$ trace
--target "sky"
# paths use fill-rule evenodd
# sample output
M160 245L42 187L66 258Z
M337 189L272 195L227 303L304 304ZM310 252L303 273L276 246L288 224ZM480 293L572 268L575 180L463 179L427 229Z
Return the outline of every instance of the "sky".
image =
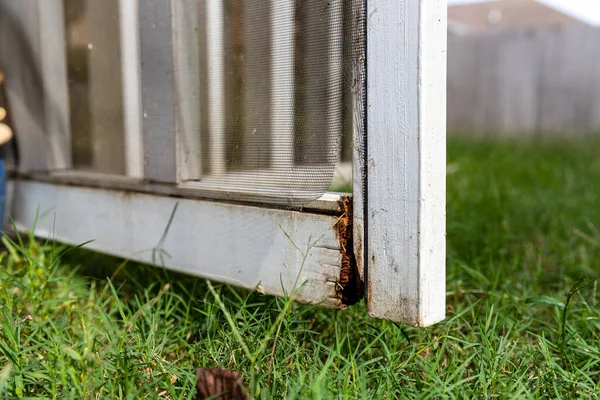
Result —
M539 0L540 2L560 10L565 13L595 25L600 25L600 0ZM487 0L447 0L449 5L472 3L480 1L489 1Z

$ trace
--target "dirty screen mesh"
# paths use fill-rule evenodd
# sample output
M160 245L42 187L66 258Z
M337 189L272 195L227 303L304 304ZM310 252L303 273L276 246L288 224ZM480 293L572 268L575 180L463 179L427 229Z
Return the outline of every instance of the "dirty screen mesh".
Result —
M285 1L210 0L198 2L198 20L200 135L199 172L193 179L203 186L235 191L246 197L261 195L290 204L316 199L329 189L343 149L342 142L351 142L356 98L352 95L356 67L364 50L364 14L362 1L331 1L309 0Z
M28 121L33 120L46 141L56 148L66 148L62 163L48 162L47 168L79 170L126 176L198 189L210 197L222 197L297 206L317 198L332 187L332 181L340 160L351 161L352 134L362 134L362 120L365 38L365 0L275 0L265 1L243 0L34 0L26 2L0 1L2 9L12 10L1 28L6 39L0 40L1 60L8 67L7 86L13 99L16 130L30 131ZM31 162L41 158L34 154L35 146L26 145L23 152ZM56 113L64 123L51 125ZM21 114L19 99L28 101ZM29 136L17 134L24 144Z

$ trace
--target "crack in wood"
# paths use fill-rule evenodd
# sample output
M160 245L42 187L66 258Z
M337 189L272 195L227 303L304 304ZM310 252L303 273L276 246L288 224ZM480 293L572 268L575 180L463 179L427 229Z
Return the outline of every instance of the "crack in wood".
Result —
M343 305L348 306L358 303L364 297L364 283L361 279L353 249L353 226L352 201L349 196L343 196L338 203L338 207L341 215L335 226L340 245L341 263L341 267L339 277L336 283L336 295L341 301Z

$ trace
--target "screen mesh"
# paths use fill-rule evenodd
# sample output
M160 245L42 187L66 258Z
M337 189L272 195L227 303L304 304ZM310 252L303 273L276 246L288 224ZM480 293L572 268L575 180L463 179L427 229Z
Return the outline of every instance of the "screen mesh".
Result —
M125 174L125 156L124 125L119 12L119 0L64 0L64 12L68 85L70 109L71 138L73 166L77 169L110 174Z
M351 94L356 67L364 50L364 9L361 1L329 1L307 0L288 1L208 0L198 3L199 91L201 150L198 155L200 171L193 179L203 186L213 186L225 190L239 191L247 197L262 195L279 202L296 204L312 200L322 195L329 188L345 142L349 143L352 139L354 103L358 100Z
M15 88L24 80L26 69L14 66L25 63L41 80L28 98L38 101L40 110L28 106L51 147L70 147L71 161L45 164L51 169L58 165L71 165L77 170L131 176L151 182L171 183L200 190L209 197L266 202L297 206L318 198L329 189L340 158L350 160L352 135L360 134L364 72L365 0L266 0L63 0L19 2L0 0L0 6L13 9L10 21L23 32L20 39L31 51L31 63L24 57L12 62L11 83ZM66 122L49 128L54 110L60 110ZM26 127L29 119L21 116L15 106L16 127ZM50 83L60 76L67 77L66 89ZM20 54L6 44L2 54ZM35 154L34 146L25 145L24 155ZM49 3L56 12L48 14Z

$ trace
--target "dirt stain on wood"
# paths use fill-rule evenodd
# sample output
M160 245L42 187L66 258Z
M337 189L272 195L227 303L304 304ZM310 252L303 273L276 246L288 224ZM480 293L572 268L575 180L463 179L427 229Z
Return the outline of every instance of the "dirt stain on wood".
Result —
M338 237L340 245L340 251L342 259L340 273L337 285L336 294L343 304L349 306L357 303L364 297L364 283L360 277L356 260L353 249L353 225L352 202L350 196L343 196L338 203L338 208L341 215L335 227Z

